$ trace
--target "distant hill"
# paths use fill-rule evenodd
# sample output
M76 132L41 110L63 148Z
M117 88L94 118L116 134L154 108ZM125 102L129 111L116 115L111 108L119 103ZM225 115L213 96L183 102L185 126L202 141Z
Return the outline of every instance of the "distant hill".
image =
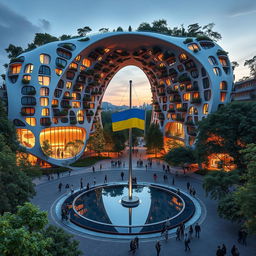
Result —
M125 110L129 108L130 107L126 105L122 105L120 106L114 105L108 102L102 102L102 107L103 111L116 111ZM146 110L151 110L152 108L153 107L149 104L145 104L145 103L141 106L136 106L139 108L144 108L145 106Z

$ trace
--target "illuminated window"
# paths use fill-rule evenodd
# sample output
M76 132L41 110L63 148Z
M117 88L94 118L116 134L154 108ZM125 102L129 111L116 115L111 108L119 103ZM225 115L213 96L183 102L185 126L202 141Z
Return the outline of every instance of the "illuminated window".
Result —
M213 73L214 72L216 76L220 76L221 74L221 72L219 68L218 67L214 67L213 69Z
M41 148L45 141L47 141L52 149L52 153L50 157L58 159L64 159L77 157L75 156L80 153L83 148L85 139L86 137L86 133L85 129L78 127L74 127L70 126L68 127L61 127L47 128L42 130L39 137Z
M52 117L52 121L54 124L58 124L58 118L54 117L53 119Z
M180 61L183 61L188 59L187 55L184 53L180 54L179 57Z
M227 82L226 81L222 81L220 84L220 90L227 90Z
M77 121L81 123L85 122L84 121L84 112L81 110L80 109L77 113Z
M59 77L63 72L63 70L58 68L57 69L56 67L55 72Z
M24 73L32 73L33 69L33 64L27 64L25 67Z
M191 51L198 52L200 50L198 45L194 43L190 44L189 43L188 47Z
M49 116L49 108L43 108L41 114L43 116Z
M165 64L164 63L160 63L159 67L160 66L161 67L165 67Z
M28 115L26 116L33 115L34 115L35 111L35 109L30 107L22 107L21 112L22 115Z
M228 63L228 62L227 58L223 57L219 57L219 60L222 66L225 67L229 66Z
M50 68L48 67L49 66L41 65L39 69L39 74L50 76L51 75Z
M87 69L86 68L86 67L81 65L80 67L80 71Z
M67 89L71 89L72 85L72 82L68 81L66 83L66 87Z
M198 111L196 107L194 107L193 111L194 115L198 115Z
M209 105L208 104L204 104L203 107L203 114L206 114L204 115L208 114L208 109Z
M198 92L194 92L193 94L193 98L196 99L200 98L200 94Z
M59 101L57 99L53 99L51 104L54 105L58 105Z
M78 66L76 63L72 62L69 66L69 69L73 69L77 70Z
M81 107L81 103L77 101L73 101L72 103L72 107L75 108L80 108Z
M32 126L36 126L36 118L27 117L26 119L25 119L28 124Z
M11 64L9 67L9 75L18 74L19 74L21 70L22 64Z
M178 122L170 122L172 123L168 123L165 128L165 136L168 137L173 136L178 137L183 139L184 138L185 138L184 128L182 123Z
M99 61L101 61L103 59L102 56L100 56L96 59Z
M183 100L186 101L190 100L190 93L187 93L183 94Z
M75 61L78 62L81 60L81 55L77 55L79 56L76 56Z
M40 96L49 96L49 88L45 87L41 87L43 88L40 88Z
M27 148L33 148L35 144L35 137L31 130L26 129L22 129L18 128L17 130L16 128L17 138L21 145Z
M50 77L46 76L43 76L39 75L38 77L38 81L40 85L48 86L50 83Z
M50 56L45 54L41 54L40 57L40 61L43 65L44 64L48 65L50 62Z
M23 80L28 81L32 80L31 79L31 76L29 75L24 75L23 78Z
M210 56L209 55L208 60L211 65L217 65L217 62L215 58L216 57Z
M107 53L111 50L109 48L105 48L104 51L106 53Z
M220 101L223 102L225 101L226 97L226 92L220 92Z
M48 106L49 102L49 99L46 97L41 97L40 100L40 106Z
M87 66L85 67L90 67L91 65L91 61L89 59L85 58L82 60L82 65Z
M79 93L72 93L72 96L73 100L81 100L81 94Z
M171 83L170 79L166 79L166 83L167 85L171 85Z

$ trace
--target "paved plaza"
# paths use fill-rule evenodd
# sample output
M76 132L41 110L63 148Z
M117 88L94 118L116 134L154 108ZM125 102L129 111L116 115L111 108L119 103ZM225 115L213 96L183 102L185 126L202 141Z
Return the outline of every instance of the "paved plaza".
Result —
M142 159L146 162L143 151L139 151L133 158L134 174L137 178L138 182L154 182L153 175L155 172L158 177L156 183L172 185L173 176L175 180L175 187L183 191L187 191L186 185L188 181L196 189L196 198L202 203L205 213L200 220L202 230L200 239L193 238L190 244L191 251L187 252L184 251L184 241L176 241L172 234L167 242L163 240L159 234L159 238L141 238L139 244L139 248L134 255L147 256L152 256L156 255L155 245L157 240L160 240L161 246L160 256L181 256L185 255L200 256L216 255L216 250L218 245L225 244L228 251L227 255L231 255L230 250L234 243L238 248L241 256L252 256L256 255L256 248L255 237L249 236L247 240L247 246L242 245L237 242L237 235L239 226L223 219L219 218L217 212L217 206L216 202L206 197L205 193L202 187L202 177L192 173L184 175L182 170L175 168L171 168L171 174L168 174L168 181L164 183L162 166L163 162L159 162L153 161L152 168L145 169L145 167L137 168L136 163L138 159ZM121 181L121 171L125 172L125 180L128 176L128 161L126 156L119 159L125 163L125 168L121 167L111 168L111 160L105 160L100 162L95 165L95 173L92 172L92 167L84 168L73 168L70 175L67 173L60 174L60 178L55 177L50 181L45 177L35 180L37 195L33 198L32 202L37 205L43 210L48 211L49 223L62 227L68 232L74 235L74 238L80 241L80 248L85 256L112 256L133 255L129 251L130 240L120 239L101 238L80 233L71 229L54 216L54 203L65 193L71 193L62 188L62 192L58 192L58 185L61 181L64 185L68 183L73 184L75 189L80 188L80 179L83 178L84 184L89 182L92 187L95 176L96 183L103 183L106 174L109 182ZM103 167L100 171L100 163Z

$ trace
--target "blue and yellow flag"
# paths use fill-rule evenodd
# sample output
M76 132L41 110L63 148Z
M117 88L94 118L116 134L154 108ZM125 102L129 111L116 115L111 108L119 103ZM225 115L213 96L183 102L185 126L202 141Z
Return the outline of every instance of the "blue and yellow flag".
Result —
M141 109L137 109L133 108L135 109L124 110L126 111L119 112L112 114L112 127L113 131L118 131L131 128L138 128L144 130L145 126L145 111Z

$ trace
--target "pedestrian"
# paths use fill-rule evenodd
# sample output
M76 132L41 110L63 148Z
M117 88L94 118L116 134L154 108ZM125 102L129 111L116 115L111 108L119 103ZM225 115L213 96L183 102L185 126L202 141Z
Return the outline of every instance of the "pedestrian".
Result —
M164 164L162 165L163 171L165 171L165 165Z
M231 251L231 255L234 256L239 256L240 254L237 247L234 245L233 244Z
M185 247L185 251L189 250L190 252L190 246L189 248L190 240L187 234L185 236L184 243Z
M240 228L238 232L238 242L241 243L242 242L242 238L243 234L242 228Z
M224 256L222 249L221 249L219 245L216 252L216 256Z
M195 237L199 239L200 238L200 234L201 228L199 224L197 223L196 222L195 229Z
M187 188L189 191L190 187L190 182L187 182Z
M107 175L105 175L104 182L105 183L107 183Z
M136 236L134 240L136 248L137 250L139 247L139 238Z
M196 192L195 188L193 188L193 189L192 194L195 198Z
M179 226L176 230L176 241L179 240L180 241L181 240L180 237L180 228Z
M132 252L134 254L136 250L135 240L133 238L130 242L130 252Z
M166 182L168 178L166 174L165 173L163 177L164 181L165 182Z
M69 189L69 187L70 187L68 183L67 183L65 187L65 189Z
M88 183L87 182L86 190L89 190L90 188L90 184Z
M69 176L71 176L71 169L69 169L69 170L68 173L69 171Z
M246 246L247 245L246 238L247 240L247 235L248 235L247 231L244 229L242 232L242 244Z
M60 174L58 170L57 174L58 180L60 178Z
M100 170L102 170L102 164L100 164Z
M81 178L80 181L80 190L84 189L83 188L83 178Z
M172 181L172 185L175 185L175 180L173 175Z
M70 187L71 195L73 195L74 191L73 183Z
M93 180L94 186L96 185L96 180L95 176Z
M156 250L157 254L157 256L161 255L160 254L161 249L161 245L159 241L157 241L157 243L155 245Z
M60 182L58 186L59 192L61 192L62 186L63 184Z
M148 167L146 163L145 168L147 172L147 167Z
M181 223L180 226L180 233L181 237L184 237L185 227L184 223Z
M65 217L65 209L63 207L61 210L61 220L64 221Z
M226 255L227 251L225 244L222 244L222 248L221 248L223 255L224 256Z
M189 230L189 235L190 241L192 239L193 233L193 227L194 226L190 225Z
M122 182L124 177L124 172L121 172L121 176Z
M167 167L167 173L170 173L170 168L168 164Z
M157 178L156 172L155 174L154 172L153 179L154 177L154 182L156 182Z
M92 170L94 174L95 171L95 167L93 165Z
M165 240L167 243L168 239L168 229L166 229L164 235Z

